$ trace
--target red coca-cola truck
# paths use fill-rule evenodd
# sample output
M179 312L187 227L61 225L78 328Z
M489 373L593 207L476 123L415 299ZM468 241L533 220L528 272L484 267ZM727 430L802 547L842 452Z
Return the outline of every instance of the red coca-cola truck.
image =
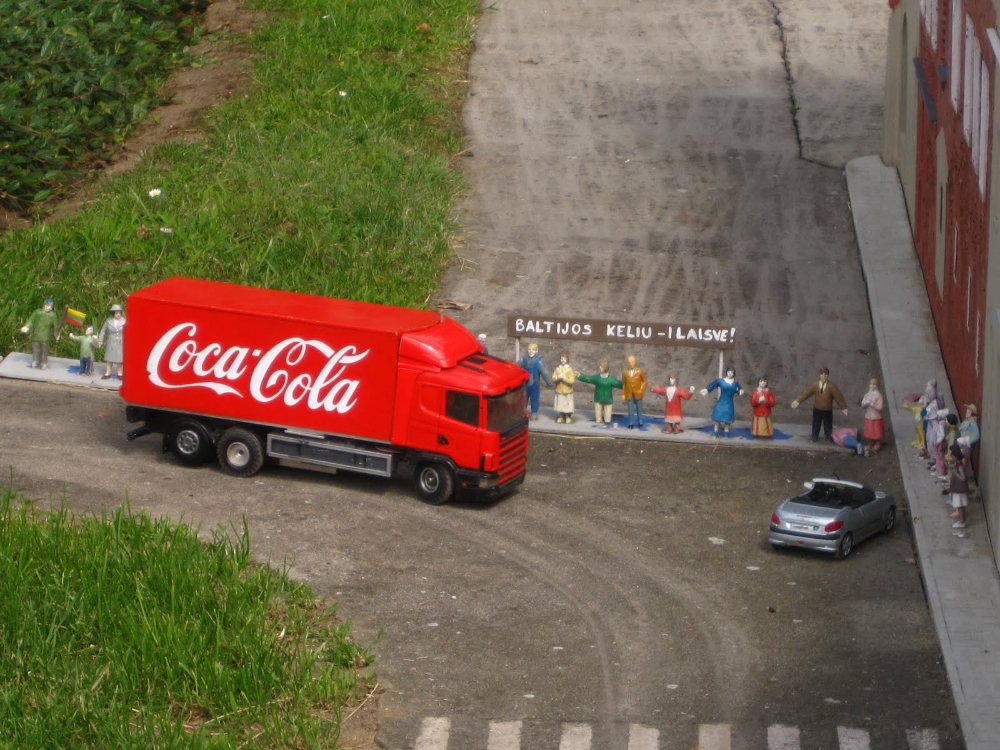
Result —
M517 365L486 354L474 336L455 321L438 313L186 278L174 277L129 294L124 339L124 379L120 390L129 422L144 424L128 433L129 440L151 433L163 434L163 447L183 463L196 466L215 456L227 474L248 478L260 470L264 462L329 472L344 470L389 477L403 464L412 466L416 490L423 500L437 504L452 499L490 499L511 491L524 480L528 442L526 411L526 372Z

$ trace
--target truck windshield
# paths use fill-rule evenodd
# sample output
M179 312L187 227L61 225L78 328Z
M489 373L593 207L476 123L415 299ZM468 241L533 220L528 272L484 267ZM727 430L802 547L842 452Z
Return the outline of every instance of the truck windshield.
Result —
M522 386L501 396L487 397L487 430L503 434L511 430L524 420L527 404L527 398L526 389Z

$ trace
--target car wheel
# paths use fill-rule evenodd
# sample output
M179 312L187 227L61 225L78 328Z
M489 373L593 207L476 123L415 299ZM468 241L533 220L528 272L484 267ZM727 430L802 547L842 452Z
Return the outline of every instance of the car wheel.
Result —
M455 485L455 477L450 468L441 463L421 463L417 468L414 477L416 490L421 499L428 504L438 505L448 502L454 493Z
M210 436L206 428L199 422L195 420L179 420L171 425L169 436L169 446L171 451L180 463L190 466L197 466L202 464L212 455L212 444Z
M850 555L854 547L853 533L847 532L842 538L837 550L836 555L839 559L845 559Z
M776 543L771 543L771 546L773 550L778 551L782 551L786 548L785 545Z
M249 477L257 473L263 465L264 458L262 445L258 436L249 430L243 428L231 427L224 432L218 444L217 451L218 460L223 471L231 476L244 477Z
M891 506L889 510L888 515L884 527L884 533L890 533L894 530L896 521L896 506Z

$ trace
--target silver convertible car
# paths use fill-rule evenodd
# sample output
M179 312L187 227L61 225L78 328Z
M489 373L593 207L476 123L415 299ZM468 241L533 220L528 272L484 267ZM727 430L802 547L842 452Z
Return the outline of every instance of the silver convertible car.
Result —
M807 493L783 501L771 516L769 541L775 549L800 548L836 554L838 558L848 558L857 543L881 531L891 532L895 527L896 505L892 496L857 483L834 478L817 478L805 483Z

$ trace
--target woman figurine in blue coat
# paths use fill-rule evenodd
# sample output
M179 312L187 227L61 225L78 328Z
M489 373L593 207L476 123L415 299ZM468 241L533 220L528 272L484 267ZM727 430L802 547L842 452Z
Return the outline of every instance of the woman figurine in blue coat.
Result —
M719 437L721 428L723 437L729 437L731 424L734 420L735 412L734 399L735 395L743 395L744 391L735 378L735 368L731 366L726 368L724 377L718 378L700 391L703 397L717 388L721 391L712 413L712 419L714 423L713 437Z

